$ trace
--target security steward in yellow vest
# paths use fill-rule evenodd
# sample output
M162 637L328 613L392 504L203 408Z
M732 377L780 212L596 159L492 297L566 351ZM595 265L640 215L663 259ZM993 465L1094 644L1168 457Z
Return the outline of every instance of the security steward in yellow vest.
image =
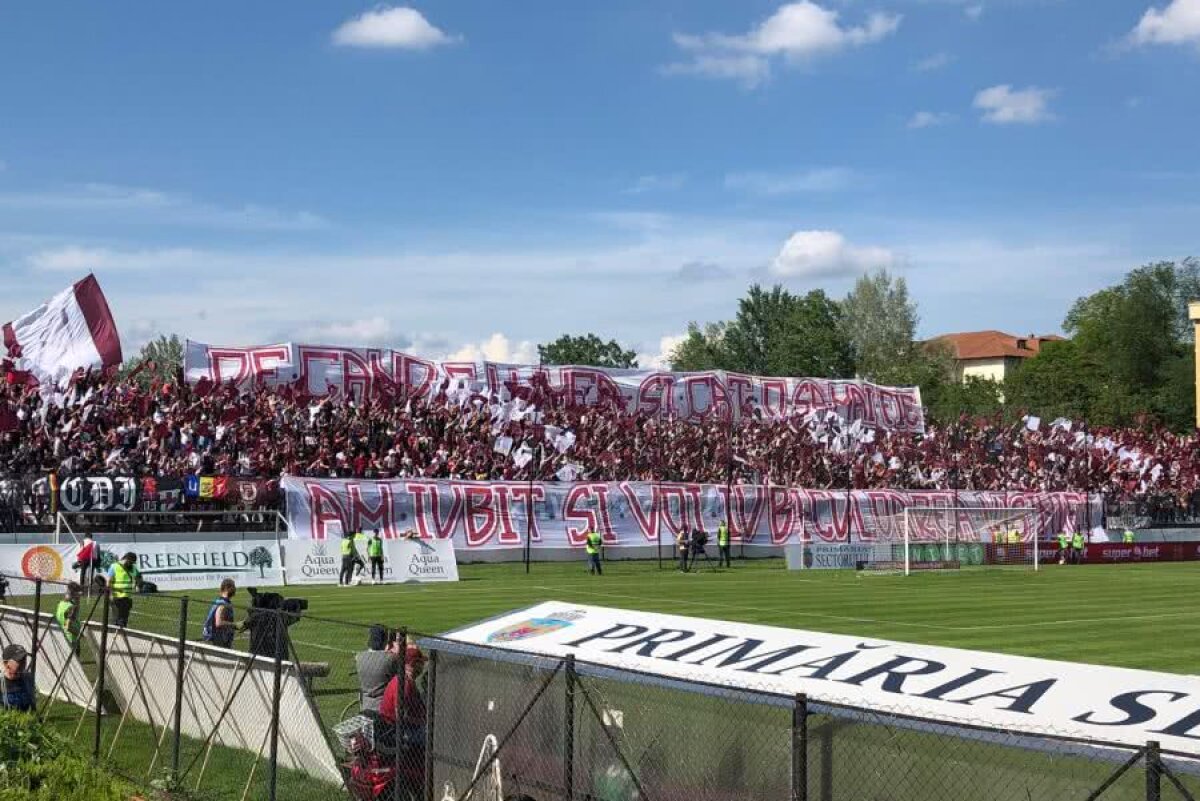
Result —
M352 532L345 532L340 544L341 563L338 586L350 586L353 581L355 567L358 560L358 556L355 544L356 534Z
M1072 540L1072 560L1074 564L1081 564L1084 560L1085 539L1083 533L1076 531Z
M1021 542L1021 533L1016 529L1010 529L1007 534L1007 543L1011 545L1019 545Z
M108 571L108 582L113 613L113 623L118 629L127 627L133 603L133 594L141 589L143 581L141 574L136 565L137 557L134 552L126 552L119 561L112 564Z
M585 546L588 562L588 572L592 575L602 575L602 569L601 554L603 547L602 537L594 531L589 530L585 536Z
M1127 529L1123 531L1122 540L1122 544L1133 544L1137 541L1134 533L1131 529Z
M724 521L718 524L717 533L717 537L719 553L718 567L724 566L731 567L730 539L728 528Z
M1067 562L1070 550L1071 538L1066 532L1061 532L1057 535L1058 553L1058 564L1064 564Z
M370 567L370 573L372 582L382 583L384 578L384 551L381 536L379 529L375 529L372 538L368 540L367 547L367 554Z

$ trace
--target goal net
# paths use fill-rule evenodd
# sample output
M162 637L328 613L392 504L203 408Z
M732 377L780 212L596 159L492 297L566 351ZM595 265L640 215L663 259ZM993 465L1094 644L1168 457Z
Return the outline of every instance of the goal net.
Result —
M869 544L869 552L862 565L863 569L878 572L902 572L907 575L915 571L940 570L955 570L964 566L987 565L1011 565L1038 568L1040 559L1038 536L1038 512L1032 508L1018 507L990 508L968 507L908 507L898 514L877 520L876 542Z

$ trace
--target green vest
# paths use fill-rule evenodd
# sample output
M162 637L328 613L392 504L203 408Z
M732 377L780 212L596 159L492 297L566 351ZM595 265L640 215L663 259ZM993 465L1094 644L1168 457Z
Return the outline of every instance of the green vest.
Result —
M135 588L136 579L140 574L136 565L127 570L122 563L118 562L112 565L113 573L111 583L112 597L117 598L127 598L132 594Z
M354 554L354 542L352 537L344 537L341 542L341 556L350 556Z
M1122 537L1122 542L1126 544L1133 544L1135 541L1135 535L1133 531L1129 530L1124 530Z
M1078 531L1074 536L1072 543L1074 548L1082 550L1084 547L1084 535Z
M601 537L598 533L590 532L586 535L585 548L587 554L591 555L599 553L602 541Z
M1057 535L1057 539L1058 543L1060 549L1068 549L1070 542L1070 536L1064 532Z
M729 534L727 526L723 523L718 526L717 533L718 545L723 547L729 545Z
M58 603L55 613L55 618L69 643L74 644L78 638L79 632L79 626L78 621L71 619L71 612L75 608L75 604L67 600L63 600Z
M383 543L381 539L373 538L368 541L367 551L369 557L376 558L383 556Z

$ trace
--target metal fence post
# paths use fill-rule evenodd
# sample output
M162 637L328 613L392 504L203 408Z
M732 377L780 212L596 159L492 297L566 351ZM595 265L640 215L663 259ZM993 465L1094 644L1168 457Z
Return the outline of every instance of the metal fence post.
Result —
M1146 801L1160 801L1161 791L1162 768L1159 741L1149 741L1146 746L1145 757L1146 767L1145 771L1146 781Z
M188 610L189 597L183 596L180 604L176 667L173 745L171 767L172 775L178 777L181 750L182 728L182 718L185 660L187 636Z
M791 801L808 801L808 722L807 695L798 693L795 698L792 710L791 749Z
M30 674L35 675L40 647L40 620L42 596L43 583L41 578L37 578L35 582L34 605L34 613L32 617L32 638L29 670Z
M93 758L98 760L100 755L107 657L110 614L110 593L107 588L103 591L102 624L100 647L97 657L97 678L95 700L95 717L93 737Z
M438 651L431 649L427 668L426 699L425 774L425 801L434 801L434 759L437 663Z
M268 801L276 801L277 795L278 751L281 693L282 666L284 651L286 625L283 611L273 610L275 624L275 645L270 733L270 745L268 769Z
M568 654L565 659L565 670L564 674L566 687L565 700L564 763L564 797L569 801L574 799L575 714L575 682L576 674L574 654Z
M394 781L398 786L402 781L403 771L402 760L407 718L407 692L409 672L408 635L407 627L403 627L396 633L399 640L401 652L401 669L398 677L397 696L394 723L393 741L395 745L393 761L394 773Z

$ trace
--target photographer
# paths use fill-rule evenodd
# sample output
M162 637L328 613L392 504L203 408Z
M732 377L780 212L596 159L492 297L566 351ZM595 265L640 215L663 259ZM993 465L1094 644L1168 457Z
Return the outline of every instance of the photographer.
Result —
M697 528L692 531L690 545L691 564L694 565L698 557L707 558L706 547L708 539L708 535L701 528Z

